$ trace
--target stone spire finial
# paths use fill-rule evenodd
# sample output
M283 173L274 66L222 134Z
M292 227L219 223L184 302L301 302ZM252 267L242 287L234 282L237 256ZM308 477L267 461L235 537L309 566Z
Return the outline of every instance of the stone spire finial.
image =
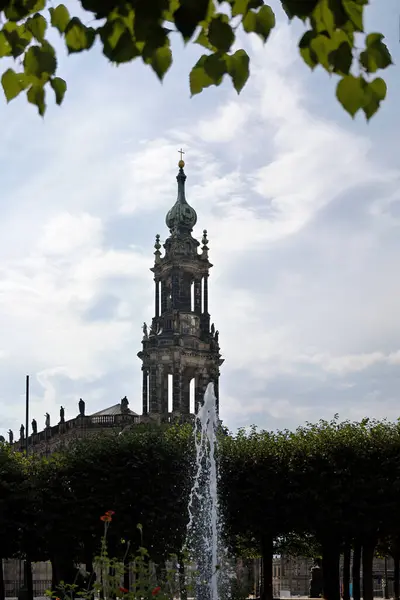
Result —
M209 240L207 238L207 230L203 230L202 245L202 252L201 257L205 259L209 258L208 257L208 250L209 252L208 244Z
M160 241L160 236L158 233L156 236L156 240L154 245L155 251L154 253L155 257L155 263L159 263L161 259L161 254L160 250L161 246Z
M179 235L191 233L197 221L197 216L196 212L188 203L185 196L185 186L186 176L183 169L185 164L183 160L180 160L178 164L179 168L179 171L177 176L178 190L177 200L173 207L169 210L166 216L166 224L172 235Z

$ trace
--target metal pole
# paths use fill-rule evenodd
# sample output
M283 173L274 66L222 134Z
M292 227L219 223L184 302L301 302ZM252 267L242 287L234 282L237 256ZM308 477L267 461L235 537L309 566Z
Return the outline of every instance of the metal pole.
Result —
M26 557L24 564L24 588L20 592L19 596L20 600L33 600L33 588L32 571L32 567L30 559ZM29 447L28 441L29 429L29 374L26 377L26 406L25 439L25 447L26 457L28 457Z
M29 429L28 431L29 425L29 375L27 375L26 378L26 420L25 429L26 435L25 444L26 444L25 448L26 452L26 456L28 456L28 439Z

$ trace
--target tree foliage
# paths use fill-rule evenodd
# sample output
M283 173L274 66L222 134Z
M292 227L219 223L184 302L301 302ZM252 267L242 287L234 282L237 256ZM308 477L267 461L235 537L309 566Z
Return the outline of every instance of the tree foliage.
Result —
M0 33L0 57L10 57L16 60L17 69L7 68L1 78L3 89L8 102L24 91L29 102L35 105L42 116L46 108L46 93L51 87L57 104L61 104L68 85L57 73L57 57L48 37L50 28L56 29L69 54L90 50L97 42L107 60L116 65L139 59L150 66L161 81L173 62L171 42L174 35L180 36L186 44L193 43L202 46L205 52L193 67L189 77L191 95L201 93L205 87L221 84L225 76L229 77L238 94L249 78L249 55L235 43L246 34L254 34L266 43L275 25L275 15L271 7L261 0L79 0L84 17L72 16L64 4L53 5L49 0L0 0L0 8L3 18ZM367 119L373 116L386 96L386 83L376 73L393 63L382 34L374 32L364 35L364 12L370 0L280 0L282 8L290 20L301 20L307 29L299 41L299 52L311 70L318 66L339 77L336 94L339 101L348 113L353 116L362 109Z
M294 432L239 431L235 436L225 432L221 437L218 459L220 464L220 502L223 509L227 542L234 551L244 557L262 556L264 560L264 600L272 598L272 557L274 552L298 553L321 557L324 570L324 597L328 600L339 600L339 557L349 547L362 548L364 599L372 600L372 561L375 551L394 555L400 577L400 520L398 506L400 487L400 424L365 420L357 423L334 420L305 425ZM99 547L102 529L99 517L106 510L115 510L109 541L111 554L121 558L126 549L120 539L130 540L133 549L139 544L137 524L142 524L145 545L154 561L161 562L172 553L179 553L183 545L188 517L187 508L194 454L192 431L190 427L158 427L138 426L122 435L109 434L85 439L70 447L64 454L54 455L48 459L26 458L9 450L7 445L0 446L0 532L4 557L27 555L32 560L52 560L54 583L70 580L74 561L89 564Z

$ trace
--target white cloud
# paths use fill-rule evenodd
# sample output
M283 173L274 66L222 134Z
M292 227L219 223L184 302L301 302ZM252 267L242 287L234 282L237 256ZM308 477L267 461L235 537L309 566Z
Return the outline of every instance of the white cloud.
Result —
M133 409L140 410L140 364L135 355L140 347L140 325L149 319L153 308L151 267L154 232L165 236L164 215L176 199L175 172L179 146L186 150L187 197L198 213L197 238L206 227L210 240L210 261L215 264L210 281L210 307L226 362L222 368L221 401L223 416L229 426L257 421L297 424L305 419L336 412L336 406L324 400L316 411L315 396L318 385L357 398L359 381L352 380L380 367L396 369L400 362L398 304L400 288L395 276L400 266L396 219L383 217L396 199L400 166L397 156L385 164L376 156L374 130L354 126L348 118L338 123L319 115L309 87L326 81L308 73L296 57L292 28L281 24L264 51L256 41L252 46L252 78L240 96L224 85L188 102L182 99L188 85L177 72L190 69L191 53L180 53L174 73L162 88L134 65L117 71L93 58L95 79L86 79L80 60L71 69L70 89L78 90L60 111L39 124L24 105L20 122L12 106L3 109L6 139L10 141L12 153L0 156L2 172L7 175L6 204L0 228L0 370L3 382L10 381L9 371L29 372L39 381L31 402L39 415L63 404L72 415L79 395L91 400L93 412L127 393ZM1 392L0 411L5 429L22 421L23 409L10 406ZM13 144L28 127L30 134L22 149L26 168L21 182L19 157ZM370 394L378 387L382 398L384 378L360 396L360 407L371 407Z
M42 236L39 241L38 247L40 252L46 255L56 254L61 255L70 253L74 254L78 251L83 253L92 247L100 244L102 238L103 226L101 219L85 213L77 216L66 213L61 213L45 224Z
M207 118L202 120L198 125L197 132L202 141L208 144L215 142L221 144L230 142L240 136L244 134L244 127L250 117L251 107L239 101L231 101L223 106L218 107L216 116L211 119Z

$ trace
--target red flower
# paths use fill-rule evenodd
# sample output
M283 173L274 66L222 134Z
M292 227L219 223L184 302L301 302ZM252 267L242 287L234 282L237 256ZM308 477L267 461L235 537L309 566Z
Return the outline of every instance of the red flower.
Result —
M115 511L111 510L109 510L105 512L105 515L110 516L111 516L115 514Z
M110 522L112 521L112 517L106 513L102 516L99 518L104 522Z
M152 591L152 595L153 597L158 595L161 590L161 588L162 587L159 586L155 587Z
M129 591L129 590L123 587L120 587L119 590L123 593L128 593Z

